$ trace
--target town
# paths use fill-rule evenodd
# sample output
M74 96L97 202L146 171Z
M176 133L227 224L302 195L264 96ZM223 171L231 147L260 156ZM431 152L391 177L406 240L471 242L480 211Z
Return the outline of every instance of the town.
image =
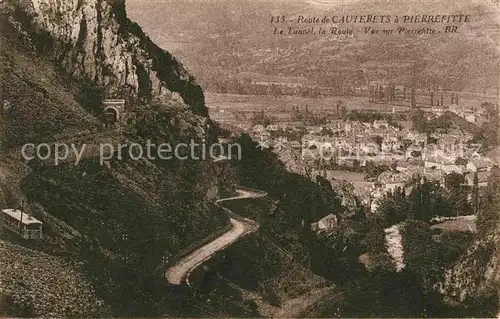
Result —
M457 174L463 179L462 187L469 192L469 201L473 201L472 194L474 189L485 187L493 169L499 164L488 155L487 148L480 140L481 127L497 115L496 106L487 98L481 99L463 93L415 89L380 81L373 81L364 87L352 88L352 91L367 95L364 99L340 98L329 107L325 105L316 108L308 104L304 106L295 105L288 108L284 105L274 108L270 106L257 110L224 108L215 104L211 111L211 118L227 125L230 130L247 133L262 146L271 148L285 164L289 171L303 174L318 175L328 178L334 187L340 180L353 184L356 195L371 212L376 212L379 200L389 192L408 187L418 177L437 182L444 188L446 175ZM366 99L374 106L379 106L379 113L366 106ZM361 101L365 107L356 107L355 103Z

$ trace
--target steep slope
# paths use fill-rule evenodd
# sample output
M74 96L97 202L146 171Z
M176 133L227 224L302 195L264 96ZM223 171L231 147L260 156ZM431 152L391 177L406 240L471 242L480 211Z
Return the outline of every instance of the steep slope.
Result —
M52 141L57 134L69 134L86 130L90 132L98 130L101 126L97 118L90 116L77 101L78 96L72 94L72 88L67 85L67 81L58 74L52 64L48 61L39 57L34 51L29 51L25 45L19 41L19 32L8 20L7 16L2 14L0 21L0 75L1 86L0 90L2 102L5 109L4 120L6 125L3 142L4 146L20 145L29 142Z
M500 311L500 239L498 235L500 231L499 227L495 233L487 236L476 242L452 269L446 270L444 282L439 285L439 290L451 304L471 306L483 305L486 309L493 308L491 314L494 315Z
M76 265L38 251L28 249L6 242L0 241L0 314L11 316L36 317L40 316L61 317L66 316L77 317L90 316L97 317L109 315L103 301L96 298L94 289L78 270Z

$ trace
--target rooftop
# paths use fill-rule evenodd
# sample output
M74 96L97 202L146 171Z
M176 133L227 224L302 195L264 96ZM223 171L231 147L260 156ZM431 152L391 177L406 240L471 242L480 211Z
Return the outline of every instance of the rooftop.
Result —
M42 222L31 216L19 210L15 209L3 209L2 212L6 215L8 215L13 218L19 221L21 221L21 215L22 217L22 223L27 225L30 224L42 224Z
M405 183L412 179L411 178L408 174L404 174L397 172L389 170L381 173L378 178L379 182L383 184L400 183Z

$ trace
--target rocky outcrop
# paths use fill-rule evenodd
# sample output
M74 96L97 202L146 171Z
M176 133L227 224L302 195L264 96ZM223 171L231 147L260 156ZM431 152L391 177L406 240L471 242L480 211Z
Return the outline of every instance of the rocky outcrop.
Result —
M156 46L143 32L139 26L127 19L124 1L106 0L9 0L2 4L11 6L13 19L25 33L29 34L36 48L50 56L71 76L87 80L101 89L104 97L124 97L130 101L160 99L164 104L174 103L189 106L196 115L207 116L208 112L204 104L204 96L201 88L194 79L172 55Z
M444 281L438 284L437 288L445 297L449 301L453 303L462 303L472 301L477 298L483 298L497 295L498 299L500 296L500 224L496 231L473 244L465 255L458 261L454 267L445 271ZM498 309L500 310L500 298Z

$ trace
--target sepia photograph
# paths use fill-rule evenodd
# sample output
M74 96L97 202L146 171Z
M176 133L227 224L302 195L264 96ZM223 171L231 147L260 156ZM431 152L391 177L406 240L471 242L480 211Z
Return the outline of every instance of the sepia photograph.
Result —
M500 318L500 0L0 0L0 318Z

